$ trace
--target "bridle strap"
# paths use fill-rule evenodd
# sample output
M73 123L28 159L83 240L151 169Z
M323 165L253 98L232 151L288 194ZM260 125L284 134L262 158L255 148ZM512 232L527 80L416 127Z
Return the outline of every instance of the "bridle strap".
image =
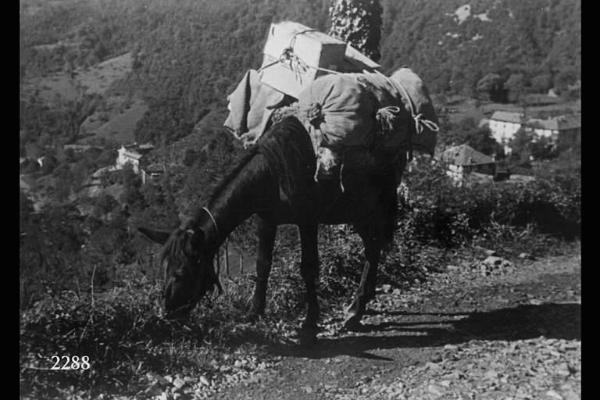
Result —
M207 213L211 220L214 226L215 230L215 231L218 235L219 231L218 226L216 220L212 214L207 207L202 207L203 210Z

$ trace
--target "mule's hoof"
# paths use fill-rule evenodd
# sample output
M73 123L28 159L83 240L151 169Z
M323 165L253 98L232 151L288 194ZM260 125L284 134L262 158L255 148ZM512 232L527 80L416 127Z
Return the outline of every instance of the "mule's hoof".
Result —
M360 322L360 318L356 316L351 316L344 321L342 328L343 331L358 331L362 330L363 326Z
M261 316L262 315L254 313L251 313L247 314L245 318L244 318L247 323L253 324L260 320Z
M317 335L318 329L314 328L316 329L301 329L298 333L299 344L302 346L313 346L317 344Z
M247 311L246 320L251 323L254 323L261 319L264 315L264 307L259 307L252 305L251 305Z

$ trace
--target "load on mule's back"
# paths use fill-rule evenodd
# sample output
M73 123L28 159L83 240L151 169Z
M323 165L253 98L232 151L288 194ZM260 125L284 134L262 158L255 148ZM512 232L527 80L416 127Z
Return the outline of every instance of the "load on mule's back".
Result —
M417 74L407 68L401 68L388 77L380 72L380 66L347 44L308 27L292 22L282 22L271 26L265 47L263 64L258 71L249 70L234 92L228 97L230 114L225 124L247 147L253 145L273 122L285 115L293 115L302 122L310 135L316 157L317 167L316 179L337 176L333 172L352 164L374 169L403 168L406 153L411 155L413 150L433 154L437 139L438 121L427 89Z

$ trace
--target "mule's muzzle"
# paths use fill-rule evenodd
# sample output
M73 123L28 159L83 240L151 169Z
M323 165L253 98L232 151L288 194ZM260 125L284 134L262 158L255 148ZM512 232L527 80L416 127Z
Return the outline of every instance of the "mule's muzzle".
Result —
M197 298L185 299L177 295L172 284L167 284L163 293L163 310L165 319L174 320L186 320L197 303Z

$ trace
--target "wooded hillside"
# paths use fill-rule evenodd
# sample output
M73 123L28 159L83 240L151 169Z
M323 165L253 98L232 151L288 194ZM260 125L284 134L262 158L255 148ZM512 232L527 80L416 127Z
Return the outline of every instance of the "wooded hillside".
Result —
M67 0L49 3L26 1L21 4L21 23L22 77L73 66L88 65L127 51L133 51L133 73L118 86L119 91L141 94L149 104L149 110L139 124L136 133L139 141L171 142L190 133L196 123L211 110L226 107L226 97L247 69L259 67L267 28L272 21L290 19L327 31L329 1L323 0L226 0L215 2L211 0L167 2L156 0L102 0L94 2L81 0ZM560 90L580 79L580 0L535 0L524 2L513 0L481 0L467 3L463 0L433 0L425 2L413 0L383 0L382 64L387 72L406 64L422 75L434 92L474 94L479 81L490 73L498 74L503 84L543 92L553 87Z

